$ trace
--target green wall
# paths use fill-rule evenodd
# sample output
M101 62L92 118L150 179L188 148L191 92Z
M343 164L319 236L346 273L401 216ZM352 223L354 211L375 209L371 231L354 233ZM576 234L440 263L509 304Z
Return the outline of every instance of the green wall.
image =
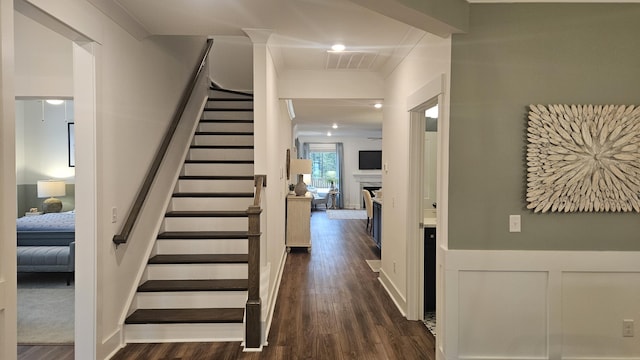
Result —
M45 199L37 197L37 184L19 184L17 187L17 217L21 217L32 208L38 208L41 212L43 207L43 202ZM66 192L66 196L61 196L55 197L62 201L63 206L62 211L69 211L75 209L75 184L66 184L65 188Z
M477 4L471 5L469 33L452 36L450 139L449 248L455 249L580 250L640 250L640 215L635 213L559 213L536 214L526 208L526 133L528 104L640 104L640 5L634 4ZM508 218L509 214L520 214L522 218L522 233L508 233Z

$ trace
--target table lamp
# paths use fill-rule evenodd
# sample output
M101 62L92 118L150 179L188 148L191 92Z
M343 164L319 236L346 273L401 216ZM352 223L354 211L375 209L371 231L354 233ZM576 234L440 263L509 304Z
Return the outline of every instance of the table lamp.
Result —
M298 182L295 187L294 191L297 196L304 196L307 191L307 187L303 179L304 175L310 175L312 168L312 161L309 159L293 159L291 162L291 173L298 174Z
M66 196L65 182L60 180L41 180L37 182L37 198L47 198L43 203L43 212L45 213L60 212L62 209L62 203L60 199L55 198L55 196Z

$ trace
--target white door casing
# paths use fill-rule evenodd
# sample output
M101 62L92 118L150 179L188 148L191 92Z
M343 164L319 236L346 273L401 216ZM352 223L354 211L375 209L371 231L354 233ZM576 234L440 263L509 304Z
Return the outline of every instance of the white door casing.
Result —
M0 177L0 338L0 358L7 360L16 360L17 326L16 251L16 240L15 223L17 203L16 177L15 128L14 62L14 19L13 0L0 0L0 167L2 171Z
M410 175L407 201L409 221L407 223L407 319L414 320L421 320L424 314L424 256L424 237L423 230L420 225L423 221L424 184L421 182L424 174L424 150L425 142L424 135L425 123L424 110L438 103L439 108L437 139L436 172L437 232L436 255L436 320L437 324L436 333L442 335L442 314L444 314L443 269L444 251L447 247L448 199L448 118L445 112L447 105L445 97L447 76L443 74L429 82L407 97L407 110L410 114ZM440 335L436 340L436 359L443 357L444 338Z

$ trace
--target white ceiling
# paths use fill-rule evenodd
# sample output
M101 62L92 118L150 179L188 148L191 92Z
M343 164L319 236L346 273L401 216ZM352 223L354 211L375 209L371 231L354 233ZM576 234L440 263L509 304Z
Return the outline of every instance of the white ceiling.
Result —
M296 118L294 122L297 126L297 133L301 136L326 136L329 131L333 137L339 136L377 138L381 137L382 109L375 109L374 104L379 101L371 100L319 99L299 99L294 101L294 106ZM332 128L335 123L337 129Z
M269 42L278 55L277 67L299 70L370 71L387 75L420 38L415 36L420 31L406 24L375 12L348 0L120 0L89 0L115 19L129 16L139 23L138 32L159 35L246 36L243 29L268 29L274 32ZM334 122L339 124L339 128L332 131L335 136L349 136L355 133L370 138L375 131L380 137L382 122L381 110L374 109L371 105L373 100L294 100L296 131L302 134L324 134ZM349 52L342 55L332 55L326 52L333 43L343 43ZM498 2L550 2L547 0L467 0L471 3ZM564 2L607 2L609 1L567 0ZM636 2L640 0L616 0L608 2Z
M327 53L333 43L344 43L352 51L376 55L372 71L379 71L392 53L403 46L404 39L412 27L345 0L188 0L174 1L142 0L114 0L141 24L150 34L161 35L228 35L245 36L243 29L270 29L273 33L270 44L281 49L285 68L290 69L316 70L325 68Z
M277 48L281 62L280 66L288 70L316 70L389 72L396 66L395 62L416 43L415 28L346 0L192 0L170 1L144 0L112 0L142 25L152 35L201 35L246 36L243 29L268 29L273 31L269 46ZM381 111L372 106L375 100L294 100L296 132L301 135L325 135L329 129L336 136L352 136L381 137L382 118ZM342 43L347 46L347 52L339 55L327 52L334 43ZM338 129L331 129L332 123L338 123Z

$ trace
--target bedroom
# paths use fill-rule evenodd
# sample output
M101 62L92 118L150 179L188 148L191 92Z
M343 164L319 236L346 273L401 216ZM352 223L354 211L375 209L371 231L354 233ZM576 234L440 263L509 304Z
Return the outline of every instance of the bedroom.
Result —
M75 207L75 173L74 160L68 156L73 141L74 105L71 99L72 89L72 67L71 42L16 12L15 16L16 58L16 171L17 193L16 217L31 220L44 219L46 215L41 215L45 198L38 197L37 182L41 180L57 180L64 181L65 196L55 196L62 201L62 212L72 211ZM63 273L36 272L37 268L21 268L27 272L18 271L18 339L19 343L73 342L73 307L74 285L67 286L68 275ZM65 308L63 320L48 315L52 312L39 310L40 304L55 301L58 296L59 309ZM67 99L60 104L51 104L45 100L54 98ZM64 336L53 339L52 334Z

